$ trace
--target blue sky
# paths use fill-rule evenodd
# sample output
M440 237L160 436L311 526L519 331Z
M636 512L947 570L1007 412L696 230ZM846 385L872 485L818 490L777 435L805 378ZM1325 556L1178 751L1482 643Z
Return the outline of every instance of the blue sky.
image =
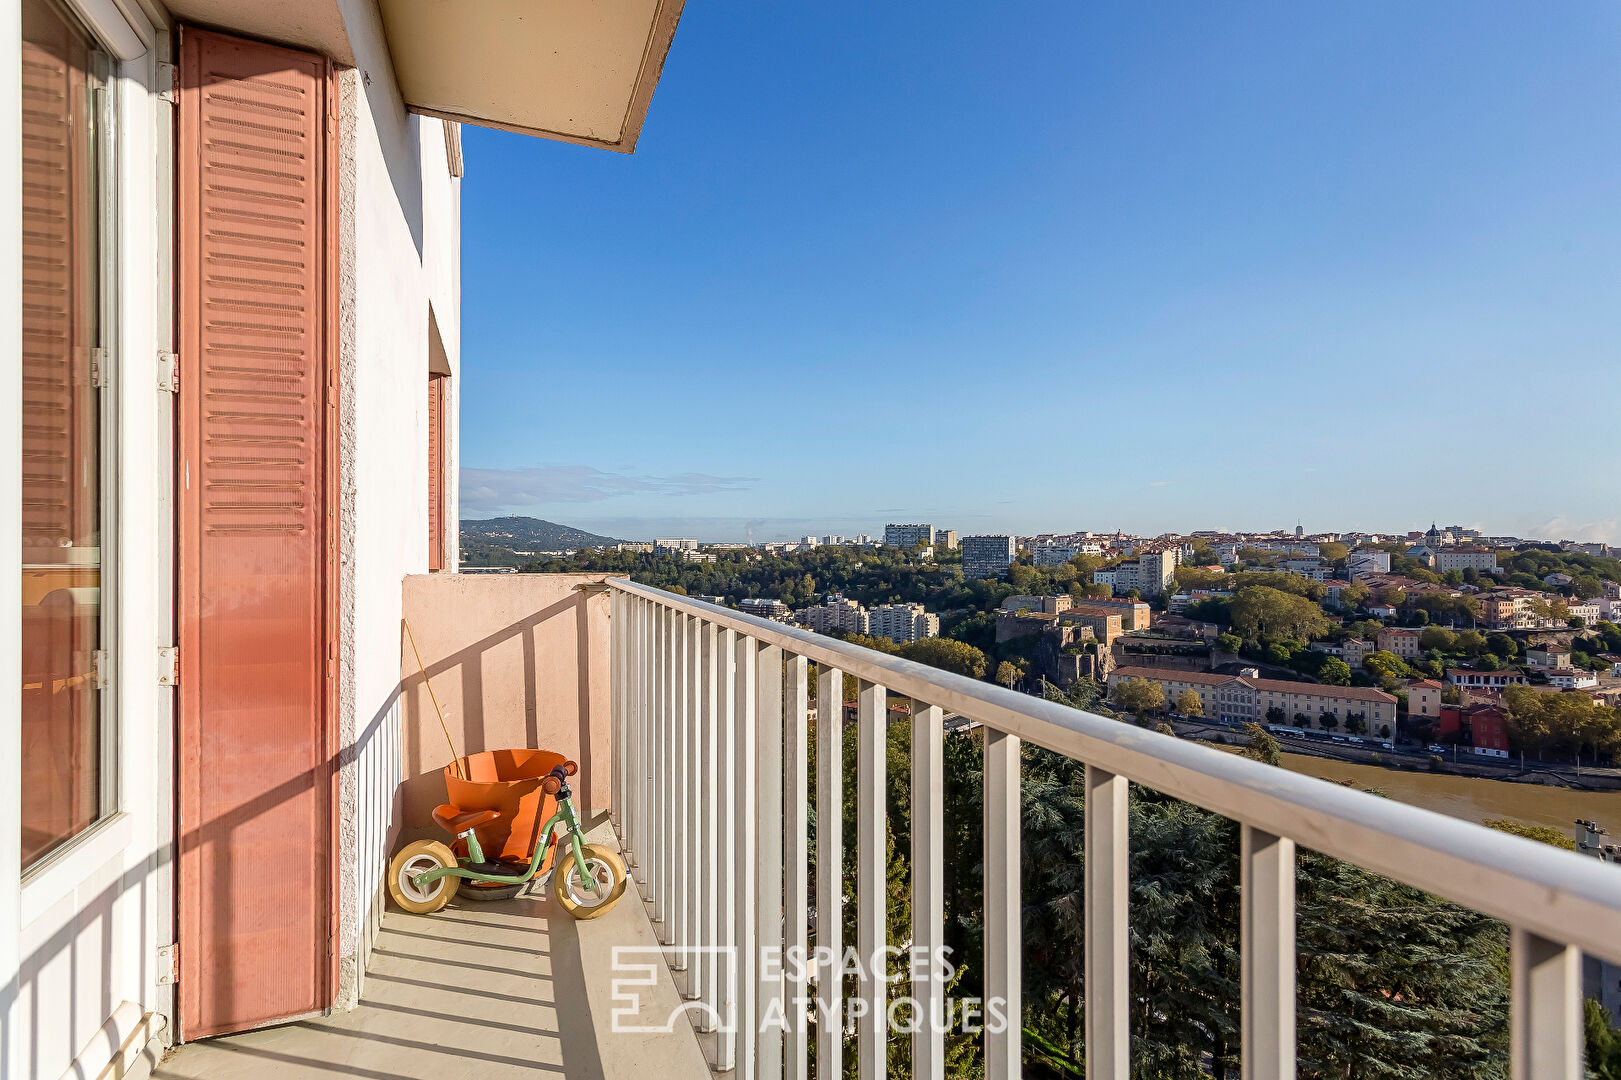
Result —
M1456 522L1496 532L1621 540L1621 6L1599 3L1078 3L794 4L757 0L688 4L634 156L470 128L465 130L462 433L464 517L521 512L623 537L680 534L715 540L879 531L887 520L923 520L964 532L1306 527L1393 530Z

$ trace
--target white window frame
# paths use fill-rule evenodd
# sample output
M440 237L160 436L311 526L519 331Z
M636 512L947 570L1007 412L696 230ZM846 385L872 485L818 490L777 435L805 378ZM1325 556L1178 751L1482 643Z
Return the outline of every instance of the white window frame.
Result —
M126 213L126 195L133 170L151 166L124 152L122 139L131 94L142 98L151 93L149 50L156 37L152 25L106 0L53 0L81 23L97 50L96 163L98 326L101 383L98 406L100 594L98 690L99 800L97 819L20 871L22 925L69 897L80 881L129 845L133 827L125 803L121 678L123 652L121 546L125 469L123 412L126 404L125 321L130 285L141 277L125 264L126 230L135 226L136 214Z

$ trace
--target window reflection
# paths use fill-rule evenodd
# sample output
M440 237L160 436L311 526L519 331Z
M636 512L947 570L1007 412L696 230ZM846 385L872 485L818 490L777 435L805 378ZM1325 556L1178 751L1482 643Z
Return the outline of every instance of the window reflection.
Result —
M22 0L22 414L22 860L25 867L91 824L101 813L101 711L97 672L100 631L101 540L98 333L97 107L99 95L92 42L66 14L46 0Z

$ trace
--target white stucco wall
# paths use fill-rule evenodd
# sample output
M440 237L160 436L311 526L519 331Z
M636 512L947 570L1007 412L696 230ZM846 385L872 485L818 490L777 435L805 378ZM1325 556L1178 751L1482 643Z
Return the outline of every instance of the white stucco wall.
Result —
M345 7L357 68L341 72L340 225L343 261L340 283L343 537L340 734L346 751L340 776L341 867L339 1007L357 1000L379 904L399 766L399 675L403 578L426 570L428 557L427 402L430 304L452 369L452 402L459 372L459 183L448 175L442 121L407 114L394 81L376 8L357 2ZM447 424L447 449L455 446L456 426Z

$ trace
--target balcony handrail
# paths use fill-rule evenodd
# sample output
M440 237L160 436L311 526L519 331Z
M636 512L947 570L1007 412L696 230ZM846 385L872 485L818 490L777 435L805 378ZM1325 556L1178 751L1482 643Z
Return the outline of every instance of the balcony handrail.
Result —
M1335 857L1612 962L1621 963L1621 877L1613 866L1541 843L1041 699L832 638L617 577L606 582L618 591L710 622L921 702L965 715L991 729L1022 739L1331 857Z

